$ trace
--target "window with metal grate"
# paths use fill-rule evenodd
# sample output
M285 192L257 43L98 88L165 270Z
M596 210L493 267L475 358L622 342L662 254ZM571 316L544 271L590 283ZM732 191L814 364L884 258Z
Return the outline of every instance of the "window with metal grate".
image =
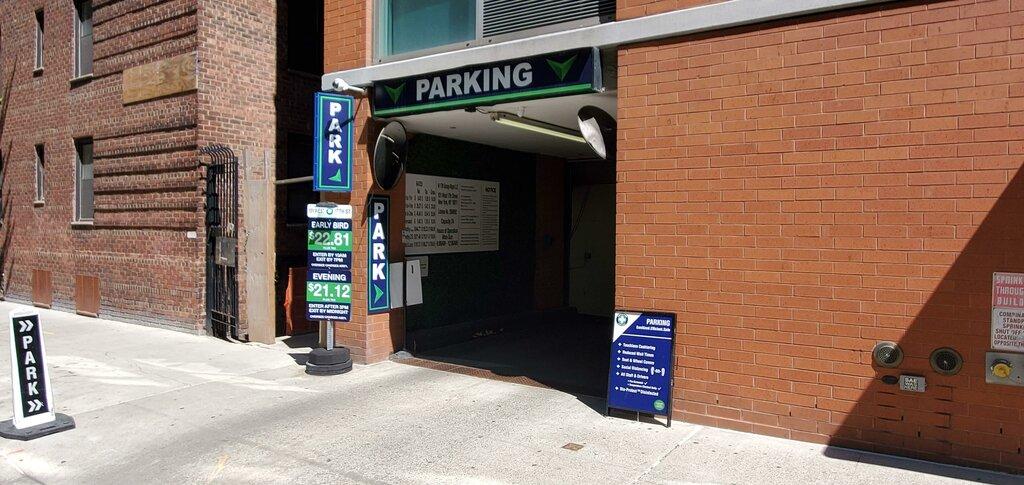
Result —
M610 20L615 16L616 0L483 0L483 21L482 30L483 38L576 21L593 20L603 21Z

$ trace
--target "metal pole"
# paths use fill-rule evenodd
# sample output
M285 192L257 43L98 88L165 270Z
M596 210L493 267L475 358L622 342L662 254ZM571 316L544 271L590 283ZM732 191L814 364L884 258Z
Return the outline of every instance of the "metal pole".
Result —
M334 325L334 321L329 321L325 323L327 328L326 343L326 349L330 351L334 349L335 344Z

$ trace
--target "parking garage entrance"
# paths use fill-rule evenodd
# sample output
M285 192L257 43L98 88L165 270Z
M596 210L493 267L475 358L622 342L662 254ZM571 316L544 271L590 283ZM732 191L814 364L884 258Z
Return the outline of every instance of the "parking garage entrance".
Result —
M410 132L407 173L405 177L405 226L402 234L406 261L420 260L423 304L407 306L405 314L407 362L414 364L553 388L576 394L604 397L606 390L614 300L615 162L596 159L586 144L541 133L515 129L492 122L494 112L512 112L524 119L542 119L553 126L572 126L577 108L559 110L560 103L570 107L583 103L614 103L614 95L592 95L523 103L514 106L410 116L401 120Z

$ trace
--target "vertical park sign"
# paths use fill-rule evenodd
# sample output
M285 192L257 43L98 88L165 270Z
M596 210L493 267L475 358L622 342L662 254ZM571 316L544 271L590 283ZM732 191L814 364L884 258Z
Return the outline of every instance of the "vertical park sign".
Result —
M351 192L352 188L353 108L353 97L344 95L319 92L315 94L314 111L314 165L313 176L314 190L321 192Z
M45 351L39 316L37 312L31 311L15 311L10 313L10 346L14 416L12 420L0 422L0 436L11 439L29 440L73 428L75 424L71 417L63 414L55 413L52 390L45 362Z
M389 277L388 250L389 197L376 195L370 198L368 220L368 268L369 272L368 285L368 310L370 314L381 313L389 311L391 306Z

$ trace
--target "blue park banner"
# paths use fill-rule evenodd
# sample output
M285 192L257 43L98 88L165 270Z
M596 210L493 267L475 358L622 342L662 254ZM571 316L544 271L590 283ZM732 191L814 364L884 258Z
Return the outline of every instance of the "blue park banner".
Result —
M353 98L350 96L319 92L315 94L314 145L314 190L322 192L352 192L353 119Z
M390 297L388 252L388 230L390 202L389 197L377 195L371 197L369 202L368 229L368 267L369 275L367 279L368 283L368 313L372 314L390 311Z
M675 320L675 315L661 313L616 311L614 320L608 384L608 408L619 409L671 417L671 398L672 362Z

